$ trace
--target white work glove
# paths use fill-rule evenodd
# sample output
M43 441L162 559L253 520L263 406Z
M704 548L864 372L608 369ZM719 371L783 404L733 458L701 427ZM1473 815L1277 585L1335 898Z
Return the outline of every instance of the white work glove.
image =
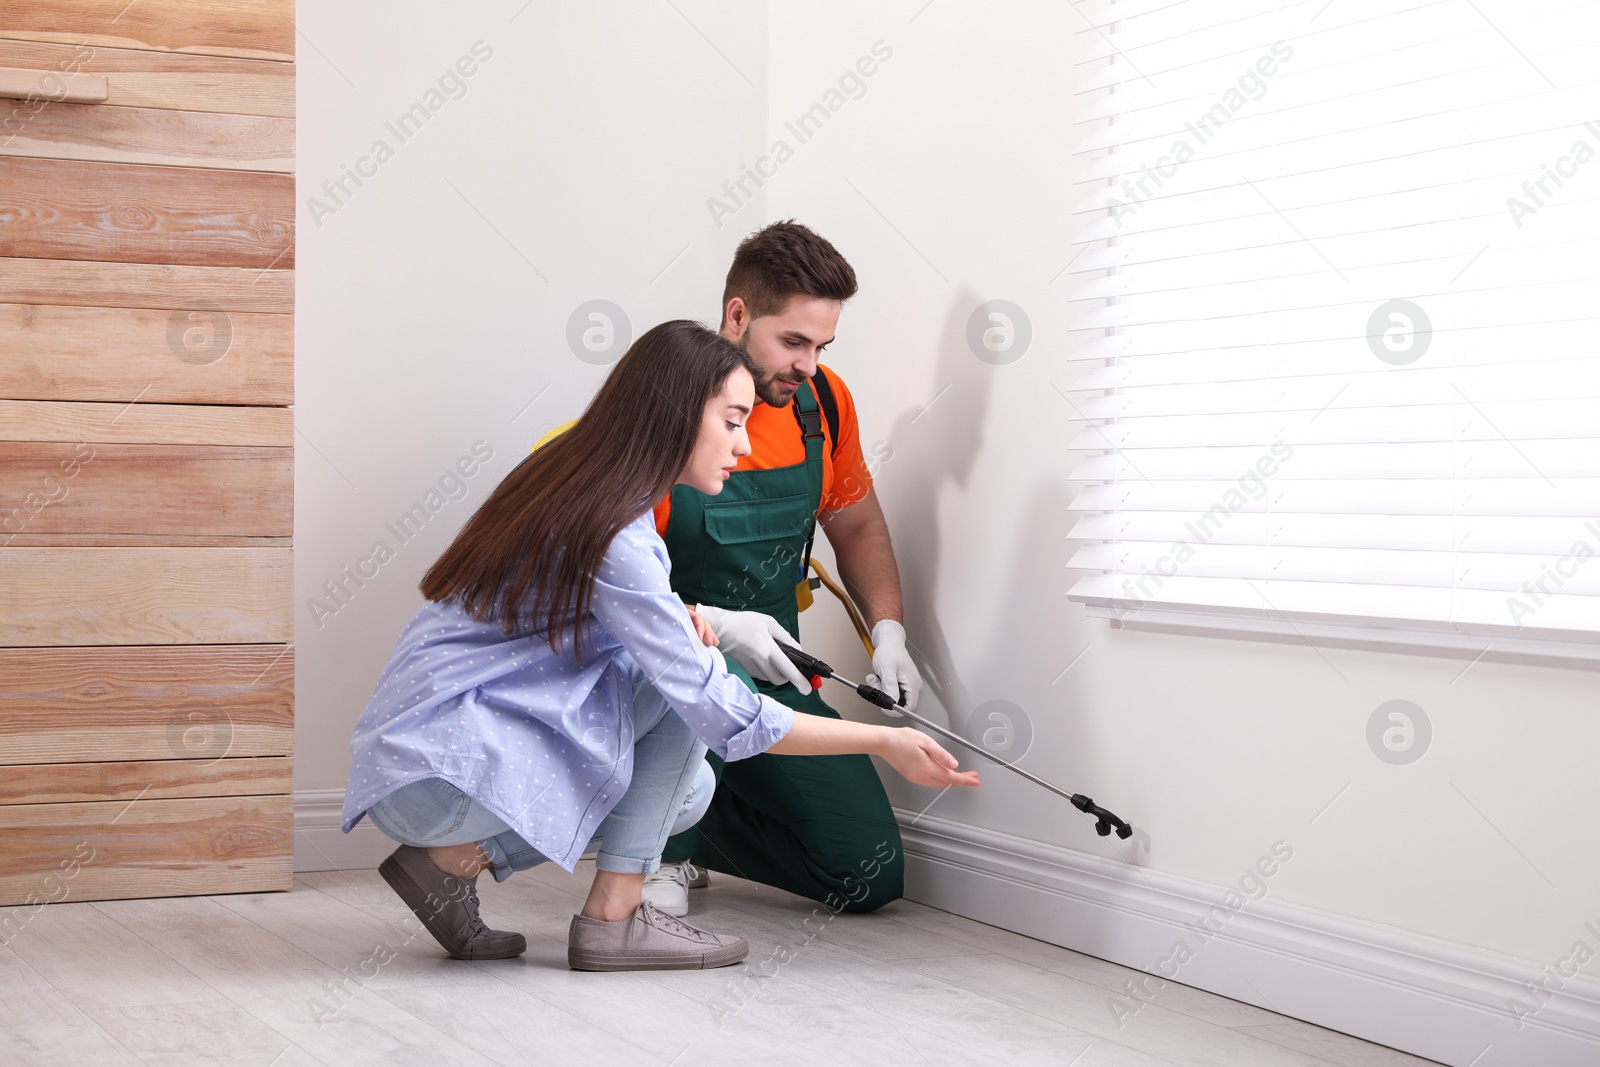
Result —
M809 681L779 648L780 643L799 649L799 643L772 617L758 612L728 610L702 604L694 608L710 625L717 637L721 651L738 662L755 678L774 684L790 683L803 695L813 691Z
M875 651L872 662L873 673L867 676L866 683L887 693L892 699L899 700L903 689L904 695L904 708L914 710L924 682L906 647L906 632L899 622L885 619L879 621L870 634ZM899 713L883 709L891 717Z

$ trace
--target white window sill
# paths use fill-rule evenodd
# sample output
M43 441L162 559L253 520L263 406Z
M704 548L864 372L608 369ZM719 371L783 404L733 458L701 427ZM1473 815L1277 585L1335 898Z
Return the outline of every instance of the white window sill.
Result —
M1219 636L1279 638L1297 642L1350 644L1392 652L1462 652L1478 656L1530 658L1600 667L1600 634L1461 624L1446 624L1429 621L1197 606L1185 604L1135 604L1100 598L1069 596L1084 605L1088 616L1109 619L1113 628L1178 632L1212 632Z

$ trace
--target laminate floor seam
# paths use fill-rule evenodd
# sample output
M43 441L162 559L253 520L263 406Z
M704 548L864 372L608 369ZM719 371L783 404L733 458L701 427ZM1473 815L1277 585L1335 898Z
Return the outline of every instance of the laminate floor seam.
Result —
M206 978L166 951L158 944L128 926L98 905L102 902L89 902L91 907L138 940L165 957L215 994L218 999L234 1006L283 1039L286 1043L284 1049L280 1050L275 1059L279 1059L292 1048L297 1048L319 1062L327 1064L325 1060L308 1050L280 1031L268 1020L260 1016L246 1004L242 1004L217 987ZM206 900L217 901L215 897L207 897Z

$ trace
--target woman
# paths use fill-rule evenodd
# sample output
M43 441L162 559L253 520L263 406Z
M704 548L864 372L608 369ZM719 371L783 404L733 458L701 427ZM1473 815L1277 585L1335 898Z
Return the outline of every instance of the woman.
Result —
M731 675L709 629L670 591L666 548L654 529L652 507L677 483L716 495L749 445L743 425L755 401L751 362L736 346L694 323L675 320L653 328L632 344L573 428L526 459L499 484L421 581L425 605L402 634L352 738L354 760L342 820L346 833L365 815L401 845L379 870L449 954L462 959L511 958L526 949L522 934L487 929L479 915L475 878L485 868L499 881L549 858L569 872L591 844L598 846L595 881L569 932L569 966L591 970L698 968L735 964L749 951L744 940L705 932L640 902L668 835L689 828L703 815L713 786L704 751L735 761L763 751L799 755L875 752L917 785L978 785L942 747L918 732L796 714Z

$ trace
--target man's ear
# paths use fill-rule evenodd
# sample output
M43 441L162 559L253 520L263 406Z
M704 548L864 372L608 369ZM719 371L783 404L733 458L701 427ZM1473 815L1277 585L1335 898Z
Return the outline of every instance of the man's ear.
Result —
M721 331L730 341L739 342L748 328L751 320L748 306L742 297L734 296L725 305Z

